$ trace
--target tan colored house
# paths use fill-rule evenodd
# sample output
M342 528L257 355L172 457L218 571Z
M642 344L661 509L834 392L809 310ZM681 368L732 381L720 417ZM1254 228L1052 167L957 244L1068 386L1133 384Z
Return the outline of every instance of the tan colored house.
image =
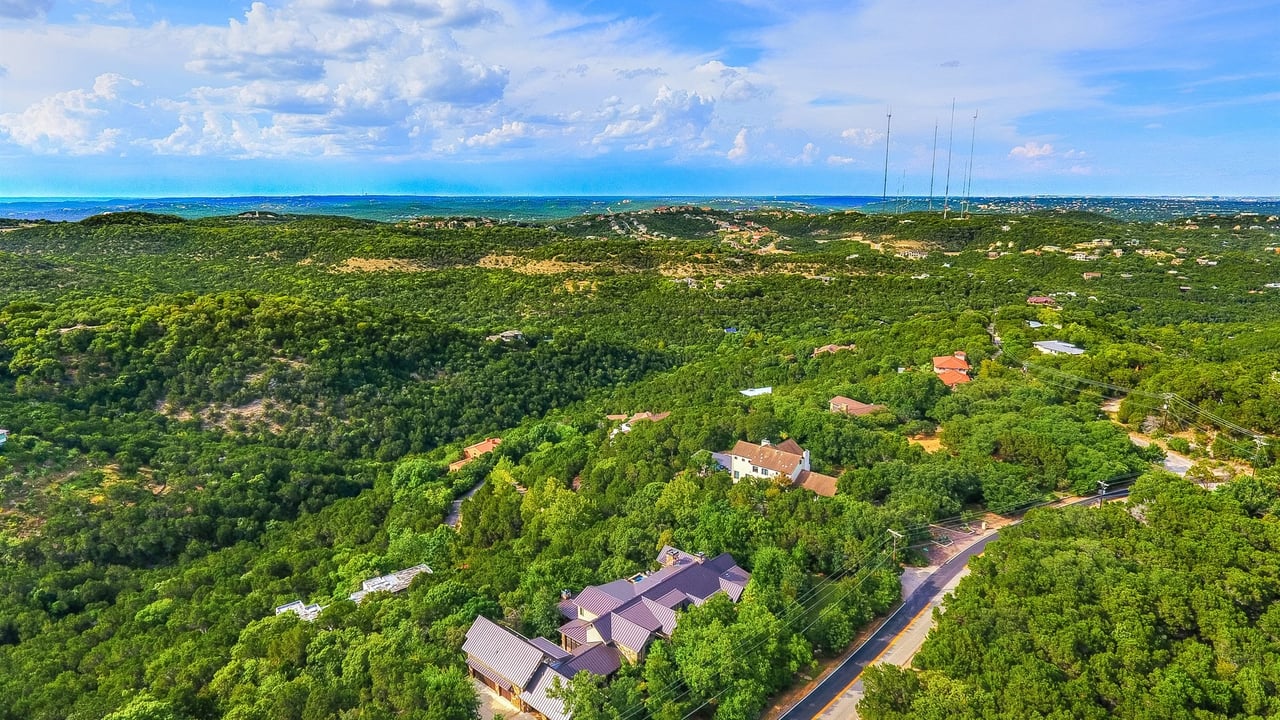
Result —
M499 438L488 438L482 442L466 447L463 451L465 457L449 465L449 471L452 472L460 469L476 459L491 452L501 445L502 440Z
M735 483L744 477L755 477L772 479L781 484L804 488L827 497L835 496L836 478L811 471L809 453L791 438L775 445L766 440L758 445L743 441L737 442L733 449L721 456L726 462L721 462L732 474Z
M885 406L876 404L868 404L842 396L835 396L829 402L829 408L831 412L840 413L852 416L864 416L873 414L887 409Z

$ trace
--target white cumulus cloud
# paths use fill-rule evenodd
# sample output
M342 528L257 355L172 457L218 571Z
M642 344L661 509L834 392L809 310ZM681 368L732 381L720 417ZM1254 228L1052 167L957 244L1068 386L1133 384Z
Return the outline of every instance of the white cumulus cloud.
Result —
M1009 152L1009 157L1023 159L1035 159L1048 157L1054 155L1054 148L1052 144L1044 143L1038 143L1034 141L1029 141L1024 144L1014 147Z
M747 140L748 132L746 128L741 128L734 139L732 148L726 154L727 159L734 161L739 161L743 160L747 157L749 150Z
M123 129L108 125L113 111L132 104L135 109L141 104L131 103L125 96L129 90L141 86L139 82L114 73L105 73L97 77L91 89L76 89L53 94L19 112L0 115L0 129L14 142L39 153L81 155L102 153L116 148L124 135Z

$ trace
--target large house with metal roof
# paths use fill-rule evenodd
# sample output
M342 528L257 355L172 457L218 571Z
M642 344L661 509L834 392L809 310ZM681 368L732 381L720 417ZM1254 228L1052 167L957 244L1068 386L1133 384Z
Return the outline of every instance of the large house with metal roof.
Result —
M631 662L640 662L653 638L670 636L676 624L676 612L690 605L700 605L715 594L723 592L735 603L739 600L750 577L727 552L709 560L702 554L693 555L666 545L658 556L659 568L655 571L637 574L599 586L589 586L576 596L566 597L560 604L560 610L569 621L560 627L562 647L569 651L594 642L604 642L614 647Z
M700 605L719 592L737 602L751 577L727 552L711 560L666 546L658 556L659 568L601 585L587 587L575 597L566 591L559 608L569 621L560 627L561 645L544 638L529 639L482 616L469 628L463 647L471 675L521 710L532 712L550 720L569 720L562 701L547 696L557 679L564 685L582 669L605 678L620 669L623 658L634 663L642 660L648 645L656 638L669 638L677 622L676 612L690 605Z
M592 643L568 652L545 638L529 639L480 615L468 631L463 647L471 675L522 711L533 712L549 720L569 720L563 701L548 697L548 691L554 687L556 679L564 686L582 669L601 676L611 675L619 669L621 662L619 652L603 643Z

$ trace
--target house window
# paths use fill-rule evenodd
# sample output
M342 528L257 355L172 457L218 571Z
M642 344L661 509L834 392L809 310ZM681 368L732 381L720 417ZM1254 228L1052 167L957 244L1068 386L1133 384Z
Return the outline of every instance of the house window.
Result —
M733 473L733 477L737 480L740 476L740 471L735 470Z

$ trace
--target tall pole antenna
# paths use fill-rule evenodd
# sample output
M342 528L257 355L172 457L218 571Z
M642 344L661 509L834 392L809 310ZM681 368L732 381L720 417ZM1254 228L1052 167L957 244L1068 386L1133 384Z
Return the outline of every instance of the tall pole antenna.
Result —
M968 162L967 175L965 183L965 195L963 216L967 218L969 208L970 196L976 134L976 122L978 114L975 109L971 134L971 144Z
M887 183L888 173L889 151L889 145L891 126L891 119L892 115L891 108L887 111L886 130L885 160L884 167L884 179L882 191L882 205L887 205Z
M951 170L952 150L954 134L955 101L953 97L949 134L947 164L945 188L944 191L944 197L943 218L946 219L949 208L949 185Z
M936 168L937 140L938 132L938 122L935 118L935 126L933 142L933 149L931 157L931 173L929 190L928 211L932 212L932 204L934 195L934 191Z

